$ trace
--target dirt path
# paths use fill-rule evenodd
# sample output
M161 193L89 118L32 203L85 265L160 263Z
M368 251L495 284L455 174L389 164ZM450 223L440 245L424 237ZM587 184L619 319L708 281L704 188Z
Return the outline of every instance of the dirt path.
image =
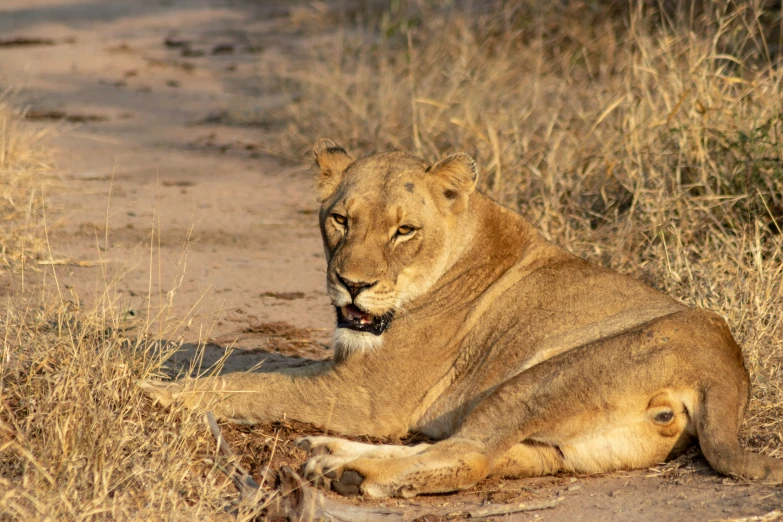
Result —
M36 119L65 119L63 136L56 140L56 162L64 177L65 192L52 200L59 219L50 227L58 255L84 261L108 260L111 274L124 273L118 287L128 307L144 307L150 286L150 265L153 269L152 296L178 286L173 313L186 313L203 295L197 316L209 324L223 310L209 337L222 338L247 325L306 318L309 328L330 328L333 319L323 292L323 258L306 165L283 165L258 154L268 131L256 126L231 126L208 122L244 103L260 114L285 101L281 96L247 95L259 82L259 49L292 42L280 29L287 22L247 6L236 8L202 2L163 2L149 0L121 2L4 2L0 10L0 33L7 42L15 37L51 39L55 44L4 48L0 59L2 84L18 87ZM104 283L94 269L69 267L58 270L63 284L76 288L82 300L103 289ZM157 251L149 259L152 228L162 233L151 240ZM186 41L191 54L204 56L183 57ZM107 221L110 233L105 245Z
M206 336L223 345L236 341L239 347L254 349L232 356L228 369L247 368L271 351L281 352L273 360L287 365L286 356L328 357L324 346L334 319L323 289L324 262L305 155L300 164L279 162L264 152L273 131L264 115L284 105L287 99L265 73L282 57L306 68L306 47L317 44L318 34L298 32L283 1L151 0L4 0L0 5L0 85L22 89L18 97L31 107L30 116L47 124L58 119L64 132L53 143L64 186L54 197L50 235L56 255L64 261L105 261L106 276L98 263L82 268L71 263L56 267L60 285L87 304L106 289L106 280L115 280L118 304L132 313L144 313L148 296L164 302L174 287L172 316L193 312L193 320L179 332L190 342ZM557 509L510 516L511 520L712 520L768 513L783 503L780 489L741 483L715 475L698 456L654 470L599 477L559 477L522 481L488 481L463 494L386 503L409 508L409 513L464 513L482 502L508 502L565 497ZM262 448L271 426L233 432L234 441ZM285 442L275 460L296 462L304 456ZM233 114L253 115L244 122ZM265 464L259 462L254 471L261 473ZM223 352L216 348L209 355L213 358Z

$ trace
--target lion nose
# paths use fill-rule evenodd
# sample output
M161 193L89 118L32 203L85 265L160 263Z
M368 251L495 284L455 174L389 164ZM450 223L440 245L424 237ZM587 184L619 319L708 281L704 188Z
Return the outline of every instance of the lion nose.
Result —
M364 290L368 288L373 286L375 282L370 283L366 282L358 281L353 281L342 277L338 274L336 274L337 278L347 289L353 300Z

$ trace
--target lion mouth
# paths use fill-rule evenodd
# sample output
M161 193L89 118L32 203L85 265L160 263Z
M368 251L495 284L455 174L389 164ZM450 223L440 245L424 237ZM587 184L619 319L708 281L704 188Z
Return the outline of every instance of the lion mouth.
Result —
M375 316L363 311L353 304L340 307L336 307L337 315L337 328L346 328L362 332L368 332L377 335L381 335L391 324L393 317L393 313L389 312L381 316Z

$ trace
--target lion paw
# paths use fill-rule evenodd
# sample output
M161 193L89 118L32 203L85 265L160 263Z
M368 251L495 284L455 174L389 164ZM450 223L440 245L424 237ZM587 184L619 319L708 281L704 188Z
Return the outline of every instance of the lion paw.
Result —
M338 481L333 480L331 484L332 489L338 493L345 496L351 496L360 495L361 491L360 487L364 479L359 473L353 470L347 470L342 473Z
M330 488L340 494L347 496L361 494L361 485L364 479L362 475L356 471L344 468L355 459L336 457L329 455L312 457L303 465L302 474L306 480L311 481L314 486L321 487Z
M300 438L295 441L297 447L315 456L324 455L341 455L340 447L346 442L341 439L333 437L317 436L310 436Z
M169 406L179 398L181 389L181 385L174 383L169 383L158 380L142 380L137 383L139 387L156 401L160 403L165 407Z

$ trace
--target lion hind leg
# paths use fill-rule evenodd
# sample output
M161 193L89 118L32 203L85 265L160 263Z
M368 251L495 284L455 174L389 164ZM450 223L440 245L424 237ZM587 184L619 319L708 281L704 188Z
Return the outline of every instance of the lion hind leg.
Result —
M558 447L531 441L516 444L492 464L491 474L516 478L531 477L555 474L563 469L563 454Z
M691 400L693 393L687 389L662 388L651 394L631 395L631 390L626 390L622 401L618 397L613 408L574 416L554 428L544 439L557 446L563 456L562 470L579 473L598 473L626 469L643 468L659 464L687 449L694 440L695 430L685 403Z

